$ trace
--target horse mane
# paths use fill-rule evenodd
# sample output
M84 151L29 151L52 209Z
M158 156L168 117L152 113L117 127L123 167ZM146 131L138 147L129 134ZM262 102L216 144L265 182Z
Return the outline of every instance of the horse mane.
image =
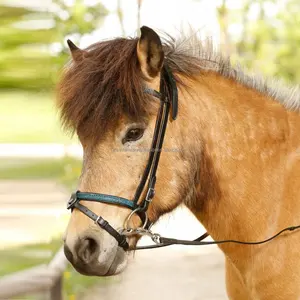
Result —
M300 90L299 86L289 86L280 80L272 78L270 79L258 74L250 74L246 71L238 64L232 64L230 58L223 55L216 49L215 49L211 39L201 40L197 34L198 33L192 31L188 36L182 34L177 40L166 34L165 42L170 53L167 54L169 63L173 66L172 70L189 76L201 73L201 71L212 71L217 73L224 77L231 79L245 86L253 89L282 103L287 109L294 110L300 110Z
M81 131L83 135L98 139L104 132L108 125L113 124L124 114L132 120L139 120L149 114L150 97L143 93L142 76L138 63L136 49L138 38L117 38L93 44L84 51L83 59L79 62L70 62L65 68L58 87L58 106L60 110L62 122L64 127L73 131ZM192 33L187 37L183 35L177 39L165 34L162 39L165 56L165 62L174 74L177 83L181 86L180 76L192 78L206 71L214 71L227 78L232 79L248 87L256 90L280 102L288 109L300 109L300 92L298 88L289 88L279 87L278 82L274 85L261 77L248 75L238 66L232 65L230 59L223 56L213 48L213 44L210 40L202 41L198 38L196 33Z

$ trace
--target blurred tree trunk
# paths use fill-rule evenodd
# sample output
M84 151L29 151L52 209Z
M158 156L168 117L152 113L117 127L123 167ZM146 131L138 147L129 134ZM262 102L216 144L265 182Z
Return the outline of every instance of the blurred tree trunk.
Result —
M123 12L121 4L121 0L118 0L117 3L117 13L121 29L122 36L124 37L126 33L125 34L124 20L123 16Z
M262 24L266 22L266 16L264 8L264 1L259 1L259 9L258 20L258 24ZM257 36L253 43L253 52L256 53L258 52L261 47L261 45L263 42L263 37L261 35L257 35Z
M142 2L142 0L137 0L137 7L138 5L137 10L138 8L137 15L137 29L139 30L141 26L141 21L140 14Z
M229 15L229 11L226 4L227 0L222 0L222 2L221 6L217 8L217 14L220 26L220 43L222 50L222 52L229 56L231 52L230 37L228 31L229 22L228 19Z
M247 46L247 36L249 19L248 18L248 14L251 4L252 0L248 0L244 5L241 12L242 16L242 21L241 25L242 27L241 38L239 42L237 43L236 48L237 54L240 56L244 54L246 50Z

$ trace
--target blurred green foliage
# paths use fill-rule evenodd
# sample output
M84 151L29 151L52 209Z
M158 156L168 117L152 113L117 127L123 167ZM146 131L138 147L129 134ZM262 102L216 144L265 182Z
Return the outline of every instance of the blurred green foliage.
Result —
M0 70L1 76L0 85L0 89L45 90L53 89L57 77L58 71L67 59L67 52L64 41L65 37L71 37L77 42L82 35L92 32L101 25L103 18L108 12L100 2L93 5L87 5L84 0L76 0L71 4L63 0L53 0L50 6L45 6L41 1L40 8L28 8L25 1L23 7L14 7L0 3Z
M297 0L290 1L289 0L287 4L287 9L280 12L279 14L280 26L280 30L279 30L276 48L277 58L278 67L276 68L275 73L278 77L283 77L291 81L299 84L300 80L300 2Z
M222 10L223 16L221 30L228 32L230 28L238 29L238 33L230 34L226 41L221 39L223 45L230 44L230 53L234 60L239 61L241 65L259 72L269 77L274 77L281 78L290 83L298 84L300 80L300 6L299 0L288 0L284 1L266 0L246 0L240 1L241 7L237 9L228 9L228 0L223 0L223 5L227 6L226 17L227 23L224 29L224 6ZM220 35L227 37L224 33Z

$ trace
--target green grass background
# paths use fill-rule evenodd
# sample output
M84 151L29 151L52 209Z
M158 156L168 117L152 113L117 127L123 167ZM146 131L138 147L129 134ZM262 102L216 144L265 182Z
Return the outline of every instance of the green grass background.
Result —
M0 143L62 143L67 144L78 140L74 137L72 138L63 132L60 125L58 112L55 106L54 95L47 93L34 93L25 91L23 92L2 92L0 95Z

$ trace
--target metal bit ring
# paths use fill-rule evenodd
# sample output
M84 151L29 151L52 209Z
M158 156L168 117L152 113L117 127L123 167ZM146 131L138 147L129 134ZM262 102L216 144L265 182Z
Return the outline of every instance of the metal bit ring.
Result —
M131 229L128 225L130 224L128 224L133 215L139 211L140 209L139 207L135 209L129 214L124 223L124 229L127 230ZM148 222L148 217L146 211L145 213L145 219L144 223L141 228L143 228L143 230L146 226Z

